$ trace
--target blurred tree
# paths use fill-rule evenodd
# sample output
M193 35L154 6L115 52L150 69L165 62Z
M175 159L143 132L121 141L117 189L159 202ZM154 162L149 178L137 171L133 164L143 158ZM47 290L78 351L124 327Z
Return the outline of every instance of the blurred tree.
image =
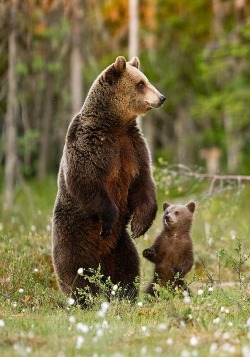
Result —
M9 6L5 2L5 12L8 13L9 22L8 51L8 81L7 104L7 110L5 118L5 166L4 189L3 198L4 196L4 205L7 209L11 209L13 205L15 189L15 185L17 177L17 166L18 162L17 153L17 112L18 108L17 101L17 75L16 71L17 51L17 28L18 24L17 22L18 0L11 0Z

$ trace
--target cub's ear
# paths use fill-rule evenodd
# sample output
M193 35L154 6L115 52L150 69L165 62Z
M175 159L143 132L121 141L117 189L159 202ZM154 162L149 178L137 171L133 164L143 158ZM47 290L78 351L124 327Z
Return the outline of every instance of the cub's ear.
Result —
M129 64L139 69L140 67L140 62L138 58L139 57L134 57L131 59L132 60L128 62Z
M194 213L195 209L195 203L193 202L191 202L186 205L186 206L189 210L190 212Z
M121 74L126 67L126 61L124 57L123 56L119 56L118 58L117 56L115 63L114 63L107 68L104 74L104 77L108 84L113 85L119 78Z
M165 202L163 204L163 209L164 211L171 205L169 203Z
M118 56L116 59L116 60L114 64L115 70L120 73L126 68L126 59L122 56Z

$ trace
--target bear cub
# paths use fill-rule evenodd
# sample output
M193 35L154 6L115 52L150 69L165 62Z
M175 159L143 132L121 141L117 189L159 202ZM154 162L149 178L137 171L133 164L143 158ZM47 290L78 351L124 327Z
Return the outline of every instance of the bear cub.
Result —
M146 290L146 292L156 297L157 294L154 288L155 284L159 282L162 286L168 285L173 288L178 287L188 290L183 280L184 276L191 270L194 261L192 240L190 234L193 220L193 216L195 209L195 203L191 202L185 205L172 205L166 202L163 205L164 214L163 215L163 228L160 234L156 238L152 246L143 251L143 256L147 259L155 264L154 275L153 279Z

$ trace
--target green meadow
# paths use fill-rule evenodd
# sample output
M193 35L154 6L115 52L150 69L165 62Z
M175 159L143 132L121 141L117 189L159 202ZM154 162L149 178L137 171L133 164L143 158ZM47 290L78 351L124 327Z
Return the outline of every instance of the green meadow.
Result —
M138 238L135 242L141 257L141 271L140 294L138 301L134 304L116 297L119 287L115 286L110 299L103 293L91 303L88 309L80 309L58 290L51 260L51 215L56 192L56 179L52 177L41 183L34 182L20 186L12 212L0 211L0 352L1 357L14 356L39 356L54 357L89 356L93 357L152 356L250 356L250 292L249 288L250 222L250 185L234 182L219 182L212 186L210 181L185 180L177 179L173 182L161 182L162 178L156 177L159 206L157 217L153 225L144 237ZM195 252L195 264L186 279L193 294L188 296L179 291L173 292L159 288L159 299L149 299L143 292L152 275L153 265L142 257L142 251L149 246L161 228L162 204L164 200L173 203L187 203L193 199L197 205L192 232Z

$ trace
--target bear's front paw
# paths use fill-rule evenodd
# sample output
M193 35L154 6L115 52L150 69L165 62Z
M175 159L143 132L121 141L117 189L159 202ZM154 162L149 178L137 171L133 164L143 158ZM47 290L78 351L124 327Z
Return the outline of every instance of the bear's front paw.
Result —
M148 248L143 251L143 256L148 259L151 259L155 257L156 256L156 252L155 249L151 248Z

